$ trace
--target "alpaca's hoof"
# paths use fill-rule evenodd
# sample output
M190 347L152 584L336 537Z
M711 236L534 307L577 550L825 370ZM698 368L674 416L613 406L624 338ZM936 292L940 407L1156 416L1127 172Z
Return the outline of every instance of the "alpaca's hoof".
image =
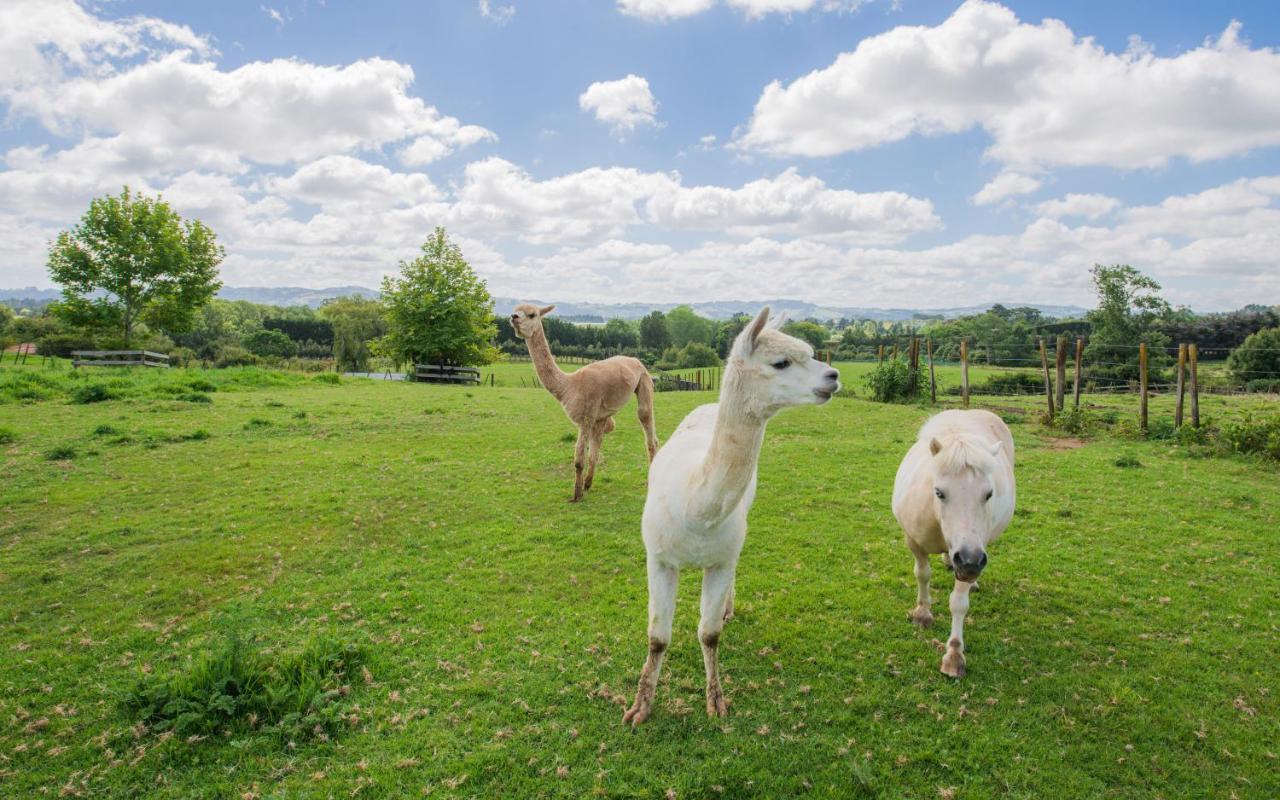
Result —
M732 603L727 605L722 617L723 622L728 622L734 618L734 607Z
M728 716L728 704L722 693L718 691L713 694L709 694L707 698L707 713L709 717L718 717L723 718Z
M593 482L593 478L589 478L584 481L583 489L584 493L592 487Z
M637 698L634 704L624 713L623 718L624 724L630 724L634 727L644 722L649 718L651 711L651 706L649 701Z
M966 663L964 655L961 651L954 649L949 649L946 653L942 661L940 669L942 673L954 678L961 678L965 676L966 672Z
M916 606L909 614L909 620L915 624L922 628L928 628L933 624L934 618L929 608L922 606Z

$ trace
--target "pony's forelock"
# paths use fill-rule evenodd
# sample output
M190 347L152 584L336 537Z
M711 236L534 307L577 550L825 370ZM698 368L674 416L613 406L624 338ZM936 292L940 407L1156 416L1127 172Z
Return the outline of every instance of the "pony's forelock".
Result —
M961 435L954 435L939 439L942 447L934 457L934 463L937 473L941 475L956 475L969 468L988 475L994 472L996 464L991 451L982 443Z

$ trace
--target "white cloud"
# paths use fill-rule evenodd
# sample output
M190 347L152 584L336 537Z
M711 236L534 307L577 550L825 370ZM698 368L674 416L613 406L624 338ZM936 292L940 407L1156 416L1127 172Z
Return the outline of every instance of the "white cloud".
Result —
M511 5L505 5L491 4L490 0L478 0L478 7L482 16L495 22L500 25L504 25L509 22L516 12L516 8Z
M1280 143L1280 53L1268 48L1253 49L1239 37L1239 23L1232 23L1219 38L1176 56L1161 58L1140 47L1111 54L1090 38L1079 38L1061 21L1046 20L1037 26L1020 22L1009 8L982 0L968 0L949 18L935 27L903 26L864 40L829 65L785 85L776 81L765 88L736 147L782 155L825 156L877 146L916 134L934 136L983 127L994 140L987 155L1012 166L1107 165L1123 168L1157 167L1178 156L1201 162Z
M277 9L263 5L260 5L260 9L268 18L279 26L283 26L285 22L285 17Z
M345 155L334 155L324 157L301 167L289 177L269 179L266 184L271 191L285 197L294 198L332 208L353 204L373 205L378 208L419 205L443 200L443 194L424 173L394 173L388 168Z
M786 14L801 13L816 10L831 12L846 12L856 10L872 0L725 0L726 5L742 13L750 19L757 19L773 13ZM693 16L708 10L716 5L717 0L617 0L618 9L624 14L655 22L665 22Z
M987 205L999 202L1015 196L1029 194L1039 189L1042 184L1040 180L1034 177L1010 171L1004 171L982 187L971 199L978 205Z
M1120 201L1113 197L1099 194L1089 194L1069 193L1063 197L1043 202L1036 206L1037 212L1042 216L1055 219L1066 217L1081 217L1093 220L1110 213L1120 206Z
M640 125L656 125L657 103L645 78L629 73L625 78L612 81L593 82L579 97L579 105L582 110L593 112L597 120L611 125L615 134L621 135L631 131Z

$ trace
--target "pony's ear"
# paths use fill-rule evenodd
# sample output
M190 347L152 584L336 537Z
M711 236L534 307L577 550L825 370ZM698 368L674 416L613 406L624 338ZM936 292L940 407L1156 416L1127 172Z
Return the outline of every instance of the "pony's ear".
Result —
M997 440L990 446L989 450L992 456L997 456L1001 452L1002 446L1002 441Z
M942 445L937 438L931 438L929 445L930 452L934 456L938 455L942 448Z
M769 320L770 310L767 305L759 313L755 319L744 328L735 341L734 348L735 353L742 356L748 356L754 351L757 339Z
M544 316L549 314L557 307L553 304L541 308L539 311L539 316Z

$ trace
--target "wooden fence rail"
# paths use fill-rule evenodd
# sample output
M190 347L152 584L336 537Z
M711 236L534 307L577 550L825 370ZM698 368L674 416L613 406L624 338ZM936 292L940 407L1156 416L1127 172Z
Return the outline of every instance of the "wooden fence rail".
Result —
M142 350L118 350L90 351L80 350L71 352L73 360L73 369L83 366L132 367L139 366L169 368L169 355Z

